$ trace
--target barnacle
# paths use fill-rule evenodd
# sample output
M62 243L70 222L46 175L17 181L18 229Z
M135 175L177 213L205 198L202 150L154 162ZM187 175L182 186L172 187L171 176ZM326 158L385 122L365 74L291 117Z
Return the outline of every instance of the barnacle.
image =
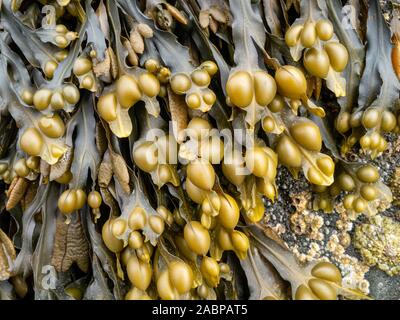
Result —
M187 1L146 0L50 0L1 0L0 5L0 253L0 298L89 300L214 299L318 300L369 299L368 293L386 295L392 290L375 289L377 273L366 271L376 266L392 277L399 273L398 223L392 217L398 201L399 157L399 16L397 11L381 13L380 0L362 1L353 7L338 0L284 1L197 0ZM385 286L393 287L396 281L385 281ZM353 246L361 255L354 255Z
M393 203L396 204L398 203L400 199L399 190L400 180L399 182L400 170L399 168L395 168L395 170L390 182L390 187L393 193Z
M389 217L381 216L374 216L367 222L356 227L354 238L354 247L359 250L365 262L370 266L377 265L378 268L384 271L391 276L396 275L400 272L399 267L400 250L399 245L400 228L398 223Z

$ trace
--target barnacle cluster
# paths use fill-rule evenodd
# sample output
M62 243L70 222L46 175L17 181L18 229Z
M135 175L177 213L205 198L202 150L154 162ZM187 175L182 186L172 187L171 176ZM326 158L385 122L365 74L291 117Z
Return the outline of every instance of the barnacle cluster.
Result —
M400 200L399 188L400 186L400 177L399 179L400 172L400 168L396 167L392 177L391 176L390 186L393 191L393 203L398 204Z
M300 235L307 235L308 238L316 240L322 240L323 236L320 230L324 222L322 217L308 209L311 196L310 192L304 191L299 193L293 194L290 195L292 201L292 205L295 207L295 211L290 215L290 219L291 227L294 233Z
M359 250L365 262L370 266L377 265L378 268L384 271L391 276L399 274L399 268L400 248L399 244L400 234L400 227L399 223L388 217L382 216L374 216L369 222L356 227L354 237L354 247Z
M228 0L175 1L171 0L59 0L43 1L0 0L0 255L0 297L4 297L1 284L11 287L10 297L45 299L207 299L269 299L328 300L342 298L365 299L367 291L347 282L346 265L359 265L344 253L352 242L353 224L357 225L353 241L368 265L376 265L391 275L398 274L398 223L380 214L393 200L391 189L397 188L398 169L389 188L384 169L370 159L381 160L399 130L398 36L400 32L397 14L389 28L382 16L378 0L360 4L364 17L353 27L342 25L344 8L339 0L297 1L295 10L278 2ZM41 270L50 266L56 269L55 288L38 285L47 281ZM300 238L311 242L306 254L301 246ZM300 191L294 186L299 182L306 186ZM288 176L293 185L285 185ZM242 267L243 275L234 274ZM395 151L385 156L395 157Z
M319 230L323 224L323 218L313 213L306 211L304 212L297 212L293 213L290 217L291 227L295 233L300 235L305 234L311 239L322 240L323 236Z

